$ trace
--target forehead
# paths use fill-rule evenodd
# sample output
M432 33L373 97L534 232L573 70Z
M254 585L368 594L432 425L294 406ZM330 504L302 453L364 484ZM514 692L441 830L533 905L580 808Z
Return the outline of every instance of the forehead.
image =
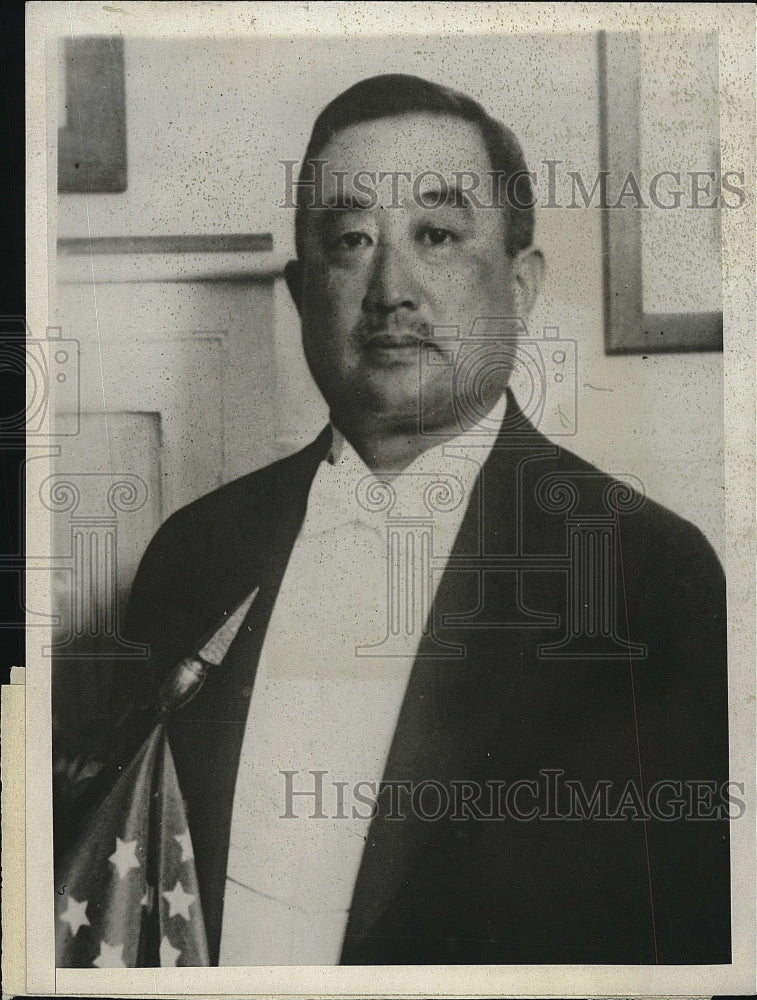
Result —
M450 181L456 172L474 172L483 176L492 168L483 138L477 125L454 116L428 113L411 113L358 123L345 128L335 135L318 154L318 159L326 159L324 181L339 171L347 171L346 182L359 171L409 173L414 177L434 170Z

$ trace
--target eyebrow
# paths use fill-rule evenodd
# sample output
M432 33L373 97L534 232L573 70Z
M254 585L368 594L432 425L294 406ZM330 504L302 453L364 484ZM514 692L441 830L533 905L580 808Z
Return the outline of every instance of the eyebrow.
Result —
M471 210L473 206L464 189L455 181L450 184L444 181L440 184L435 180L434 185L418 193L422 208L438 208L449 207L462 208L466 210ZM428 199L433 203L427 206L422 203Z
M361 201L357 195L349 194L342 194L341 196L335 197L328 200L324 203L326 208L329 212L346 211L367 211L371 206L364 201L366 200Z
M461 208L467 211L471 211L473 206L464 189L455 181L448 184L445 180L438 184L435 179L434 184L418 194L417 207L429 209L450 207ZM339 212L347 212L366 211L376 207L375 201L347 191L326 200L323 206L327 215L332 217ZM431 201L431 205L423 204L427 200Z

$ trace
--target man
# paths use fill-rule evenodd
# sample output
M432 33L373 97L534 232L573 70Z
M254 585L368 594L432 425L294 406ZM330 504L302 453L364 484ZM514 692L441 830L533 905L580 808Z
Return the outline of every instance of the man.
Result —
M223 964L717 963L730 961L728 825L721 799L728 767L724 584L716 558L698 530L547 440L523 415L508 387L520 326L537 296L544 262L534 245L530 182L517 139L467 97L414 77L383 76L356 84L321 112L305 155L298 188L297 259L286 268L310 369L330 408L330 426L304 451L215 491L171 517L150 545L133 586L127 632L151 647L156 687L246 599L250 608L227 654L191 700L173 710L167 727L189 822L211 961Z

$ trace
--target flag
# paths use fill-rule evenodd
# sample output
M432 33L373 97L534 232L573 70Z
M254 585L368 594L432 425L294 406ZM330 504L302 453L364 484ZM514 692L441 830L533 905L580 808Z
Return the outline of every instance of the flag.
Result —
M113 968L210 965L190 830L164 720L199 691L209 668L220 665L257 593L256 589L221 625L197 653L182 660L169 674L158 697L159 715L149 735L88 820L83 831L55 873L56 966L60 968Z
M65 860L56 876L56 961L58 967L204 966L210 964L190 834L175 768L163 723L158 723L145 741L139 752L92 817L83 836Z

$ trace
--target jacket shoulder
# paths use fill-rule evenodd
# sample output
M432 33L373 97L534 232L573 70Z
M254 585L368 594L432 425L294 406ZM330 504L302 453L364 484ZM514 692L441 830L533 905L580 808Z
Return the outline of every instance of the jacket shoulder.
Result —
M635 475L625 476L606 472L570 451L560 446L552 471L557 479L572 483L578 495L578 505L583 501L591 514L604 513L615 518L622 545L623 537L648 552L658 565L664 553L671 551L684 558L695 556L720 569L719 561L712 546L701 530L691 521L648 496L643 483Z
M164 636L178 635L192 637L248 593L286 525L303 514L310 480L325 450L323 435L303 450L217 488L175 512L159 528L142 557L130 594L125 629L129 636L160 649Z
M231 541L230 536L236 533L235 527L247 531L251 523L256 524L266 507L279 505L287 498L282 493L290 495L294 485L303 480L319 461L323 434L318 439L299 451L227 483L201 496L170 515L157 531L145 553L146 559L167 546L178 555L188 547L206 546L211 539ZM177 542L181 544L181 551L176 549Z

